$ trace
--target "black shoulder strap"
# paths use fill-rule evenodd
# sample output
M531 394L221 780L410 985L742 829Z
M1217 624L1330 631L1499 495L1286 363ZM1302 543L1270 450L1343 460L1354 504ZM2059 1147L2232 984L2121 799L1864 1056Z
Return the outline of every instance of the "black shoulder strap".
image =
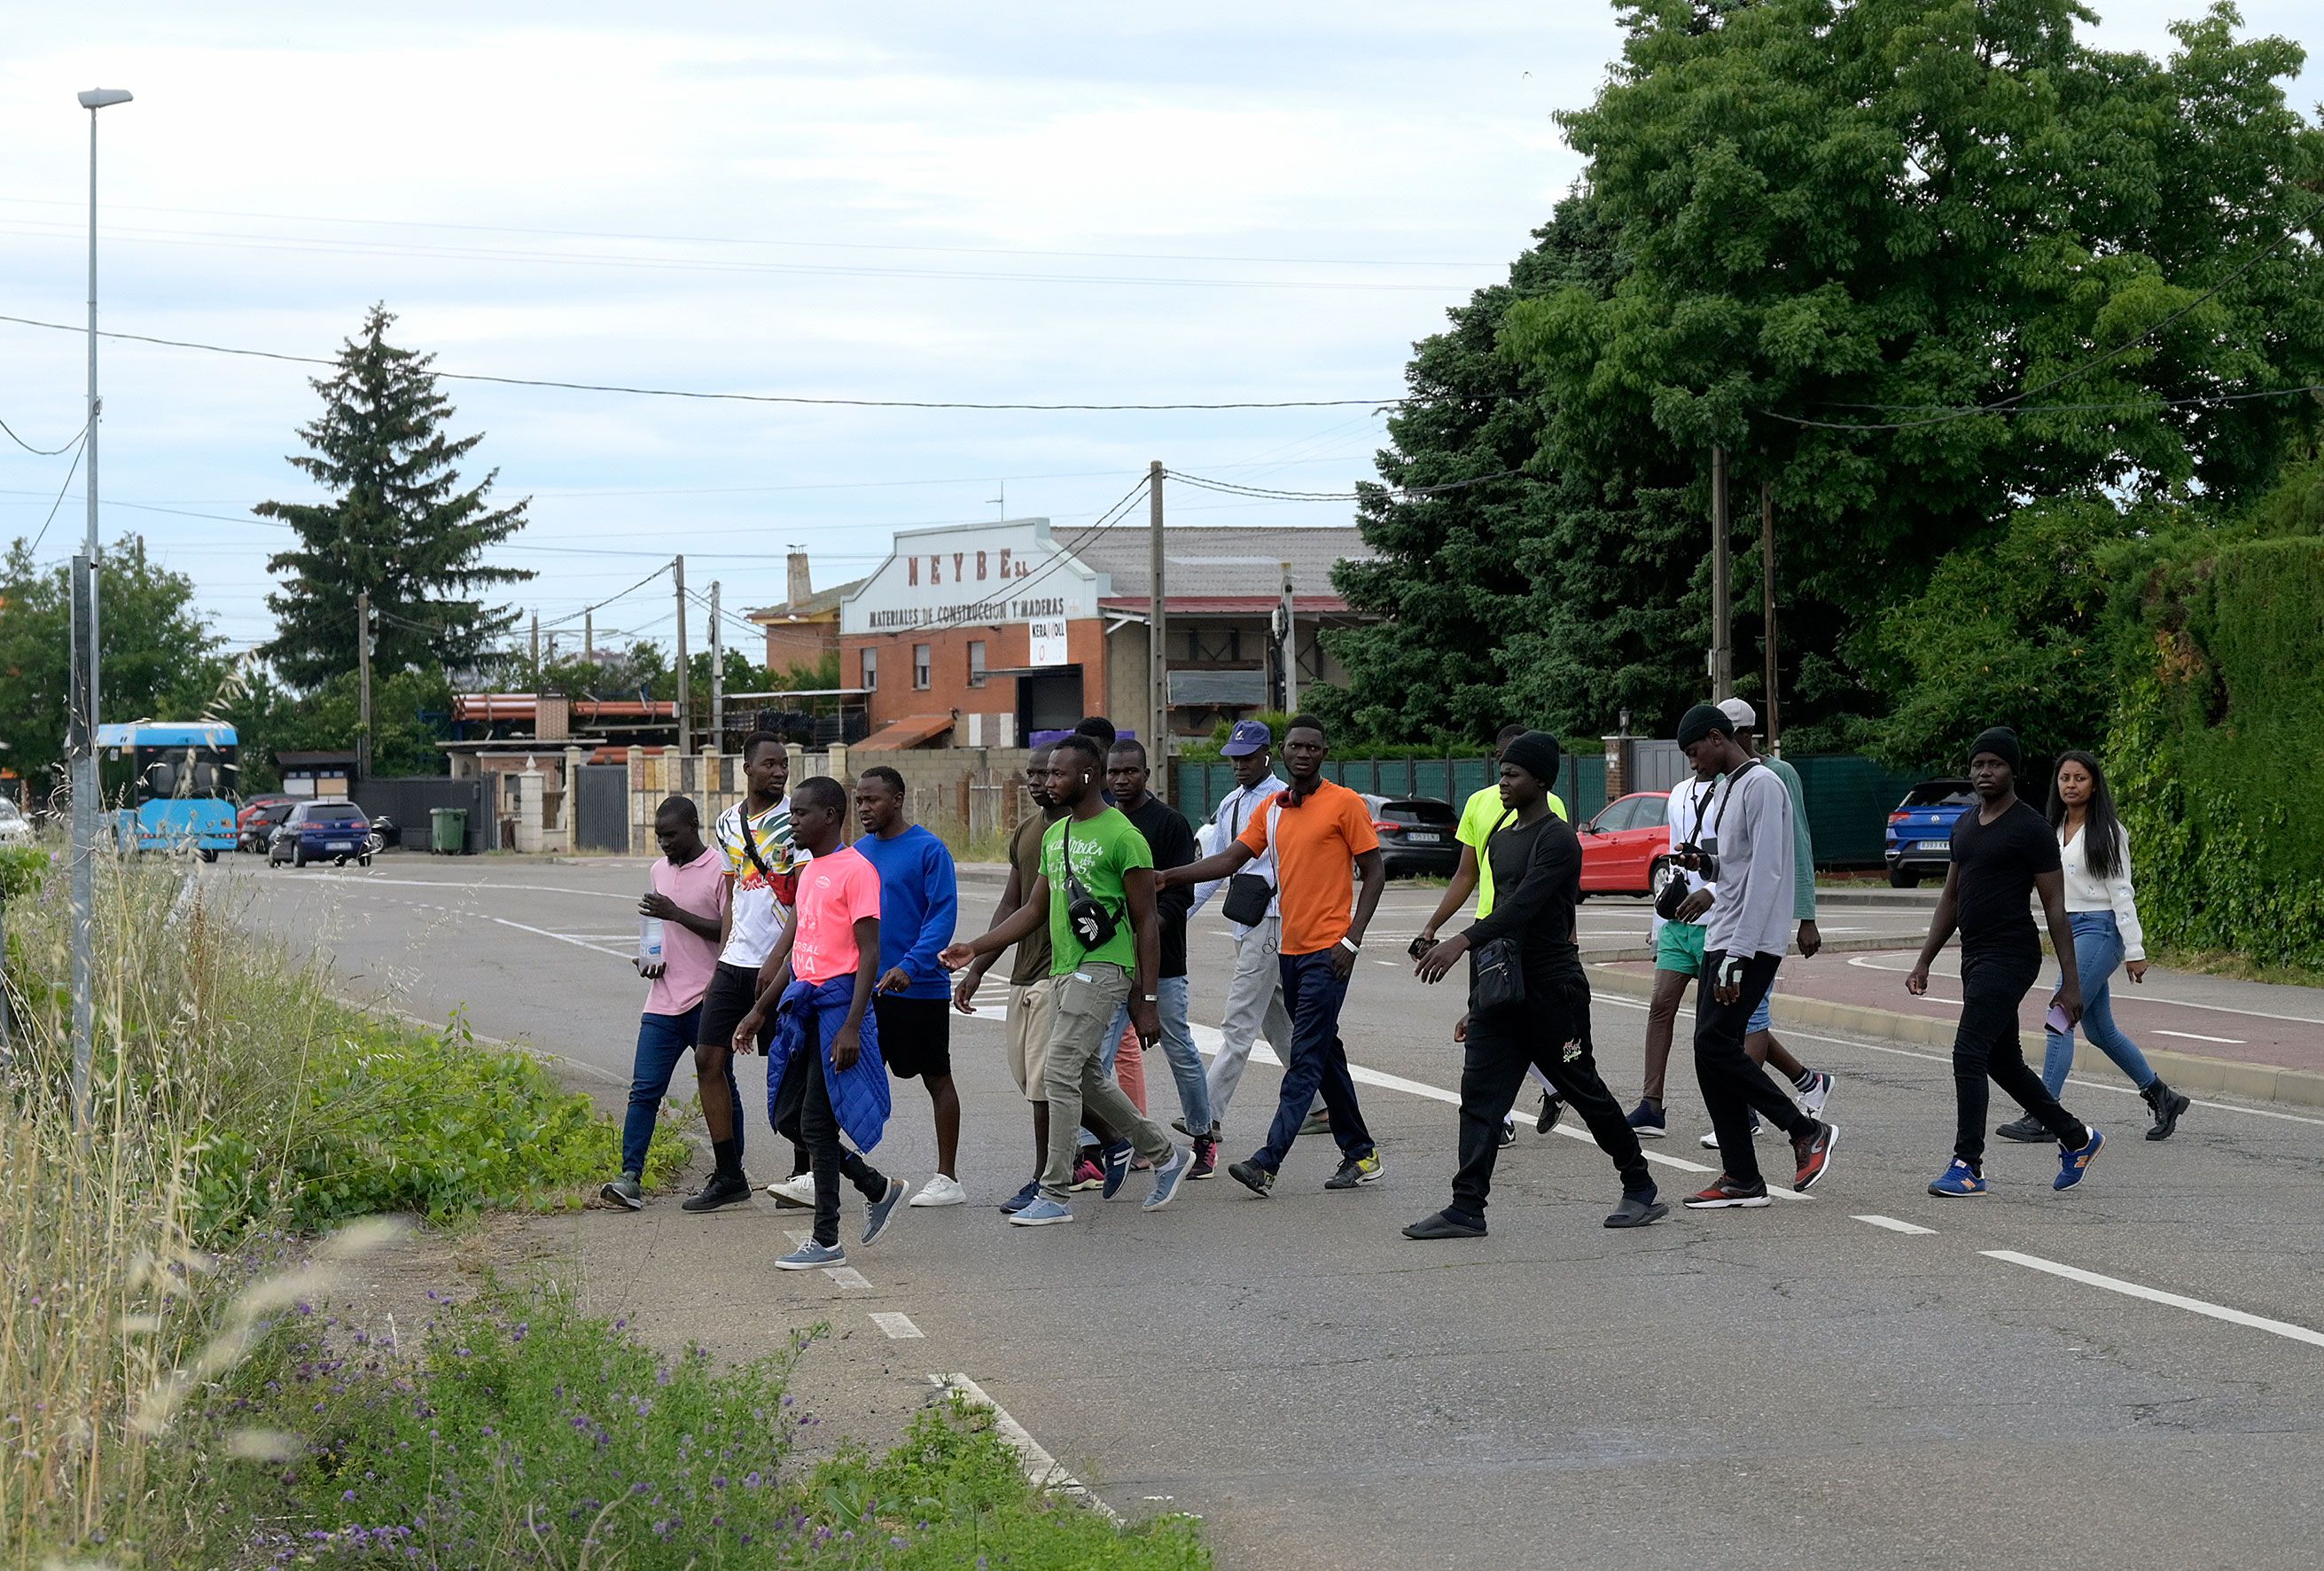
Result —
M776 879L757 846L751 815L745 803L738 803L735 809L738 828L747 856L762 879L771 886Z

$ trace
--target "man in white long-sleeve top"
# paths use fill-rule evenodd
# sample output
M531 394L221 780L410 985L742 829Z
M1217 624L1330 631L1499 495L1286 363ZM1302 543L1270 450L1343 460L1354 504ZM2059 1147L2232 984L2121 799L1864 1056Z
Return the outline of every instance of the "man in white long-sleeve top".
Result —
M1794 902L1794 851L1791 799L1782 782L1736 742L1735 722L1714 705L1698 705L1687 712L1677 728L1676 738L1696 771L1726 777L1694 846L1672 848L1680 864L1716 882L1719 893L1708 914L1705 960L1698 986L1694 1045L1699 1082L1719 1142L1724 1170L1713 1184L1684 1202L1692 1209L1766 1206L1770 1200L1751 1142L1753 1110L1792 1138L1795 1162L1794 1188L1805 1192L1825 1173L1837 1134L1835 1126L1804 1112L1744 1049L1748 1021L1773 982L1790 937Z

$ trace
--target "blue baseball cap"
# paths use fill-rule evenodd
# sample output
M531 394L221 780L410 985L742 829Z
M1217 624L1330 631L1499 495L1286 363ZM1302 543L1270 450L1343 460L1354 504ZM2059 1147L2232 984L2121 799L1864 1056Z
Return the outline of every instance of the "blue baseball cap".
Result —
M1270 750L1274 743L1273 734L1266 724L1256 719L1234 723L1226 744L1221 749L1222 755L1230 758L1248 756Z

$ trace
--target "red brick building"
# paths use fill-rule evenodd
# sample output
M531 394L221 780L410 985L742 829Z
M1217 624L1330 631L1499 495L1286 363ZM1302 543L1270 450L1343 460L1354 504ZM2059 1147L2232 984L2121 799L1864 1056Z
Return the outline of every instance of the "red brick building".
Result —
M864 690L873 727L868 746L1016 746L1038 732L1068 729L1085 713L1106 713L1130 732L1147 730L1150 538L1142 526L1053 533L1047 519L900 532L888 561L844 596L839 608L842 687ZM1207 735L1218 719L1252 713L1280 701L1284 643L1273 625L1287 595L1298 687L1341 679L1317 635L1351 614L1330 581L1337 560L1370 555L1355 529L1171 528L1165 547L1171 730L1177 735Z

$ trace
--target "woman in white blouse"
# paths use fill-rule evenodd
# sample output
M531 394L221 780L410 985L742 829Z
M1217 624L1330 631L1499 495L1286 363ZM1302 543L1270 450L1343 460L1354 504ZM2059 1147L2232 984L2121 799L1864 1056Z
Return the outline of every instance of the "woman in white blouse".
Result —
M2058 759L2048 815L2059 838L2069 912L2084 1001L2081 1030L2135 1085L2154 1115L2147 1140L2168 1139L2190 1101L2161 1081L2135 1043L2118 1028L2110 1011L2110 980L2117 966L2126 969L2134 983L2143 983L2147 966L2134 890L2127 836L2115 812L2099 762L2089 753L2070 750ZM2071 1033L2057 1030L2053 1015L2042 1077L2054 1097L2062 1089L2075 1050ZM2026 1118L1997 1132L2011 1139L2039 1142L2052 1138L2040 1123Z

